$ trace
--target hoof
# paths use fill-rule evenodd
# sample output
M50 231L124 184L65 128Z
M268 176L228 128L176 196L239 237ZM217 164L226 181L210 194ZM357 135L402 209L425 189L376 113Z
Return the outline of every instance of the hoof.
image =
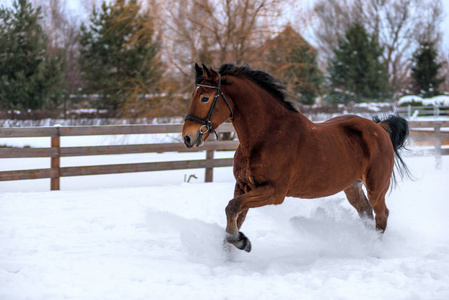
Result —
M244 251L249 252L251 251L251 243L247 237L241 232L238 232L240 233L236 236L227 234L226 240L227 242L232 244L237 248Z
M241 232L239 232L239 240L238 242L234 244L238 249L243 250L247 252L250 252L251 250L251 243L249 239Z

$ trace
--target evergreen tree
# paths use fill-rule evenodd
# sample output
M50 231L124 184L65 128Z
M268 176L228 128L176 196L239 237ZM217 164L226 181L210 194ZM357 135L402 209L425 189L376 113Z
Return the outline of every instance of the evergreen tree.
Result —
M39 109L50 103L50 99L60 92L65 63L63 52L56 56L48 56L47 51L47 37L38 22L41 17L40 7L35 9L25 0L14 1L12 9L1 6L0 11L0 108L7 109Z
M82 24L80 42L81 46L80 57L81 70L84 83L83 92L89 94L97 94L101 96L95 106L99 108L118 109L125 109L124 106L134 106L135 102L143 99L146 94L158 92L158 83L162 73L161 64L158 58L160 44L155 35L150 14L141 11L141 7L137 0L116 0L109 4L104 1L100 9L94 9L89 28Z
M439 70L442 66L442 63L437 63L437 52L434 43L427 41L421 41L418 48L413 55L413 63L411 69L411 75L414 81L415 85L415 93L423 97L431 97L439 94L437 89L442 82L444 82L445 78L437 78Z
M291 93L299 98L299 102L303 104L309 105L314 103L316 98L319 94L320 86L323 80L323 76L317 65L316 52L306 41L289 26L282 32L276 38L269 42L270 49L266 58L268 66L269 72L287 83L287 88Z
M354 23L349 27L344 36L339 42L338 46L334 51L335 57L330 60L328 70L330 77L331 93L329 102L334 103L361 102L368 100L371 101L380 101L389 98L388 87L388 77L386 65L381 60L382 50L375 35L369 35L363 26L359 23Z
M306 44L298 48L293 49L291 57L292 68L286 73L290 73L292 78L296 79L293 85L293 91L296 93L301 95L300 102L303 104L309 105L314 104L316 98L320 92L320 87L323 81L323 77L321 72L318 67L316 55L316 51Z

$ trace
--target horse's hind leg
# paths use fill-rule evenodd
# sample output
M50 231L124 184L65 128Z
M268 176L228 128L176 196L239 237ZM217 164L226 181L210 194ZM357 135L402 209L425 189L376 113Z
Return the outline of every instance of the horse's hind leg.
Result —
M368 199L373 209L375 214L376 230L382 233L386 230L387 224L387 220L389 215L389 211L386 205L385 200L385 196L389 188L390 184L391 174L394 165L394 161L392 160L389 165L377 164L371 168L367 174L366 178L365 183L367 189Z
M349 202L357 211L361 219L365 219L367 218L373 220L374 218L373 214L373 210L366 197L363 191L362 186L362 181L358 181L352 185L344 190L344 191Z
M368 197L371 204L373 208L375 213L376 229L377 230L382 233L385 231L387 224L387 220L389 215L389 211L387 207L386 208L385 197L386 193L388 189L388 186L386 189L382 190L369 191L368 193Z

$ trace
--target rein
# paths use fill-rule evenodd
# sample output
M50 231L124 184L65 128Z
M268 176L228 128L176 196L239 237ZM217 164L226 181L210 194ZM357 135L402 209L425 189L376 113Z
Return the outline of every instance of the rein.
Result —
M199 130L199 139L207 132L213 132L218 140L218 135L211 123L212 116L215 109L220 95L221 95L223 99L228 107L230 111L230 118L232 119L234 115L231 107L227 99L223 93L221 89L221 74L218 73L218 86L214 86L199 84L197 84L197 87L203 87L207 88L216 89L217 91L215 95L211 106L206 118L203 119L190 114L186 114L184 121L188 120L196 122L202 124ZM203 127L205 127L206 131L203 131Z

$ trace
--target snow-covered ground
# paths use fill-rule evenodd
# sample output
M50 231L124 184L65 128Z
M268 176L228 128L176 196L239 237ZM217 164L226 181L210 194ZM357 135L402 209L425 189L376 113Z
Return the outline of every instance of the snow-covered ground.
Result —
M408 95L401 97L398 101L398 105L416 104L420 104L426 106L449 106L449 96L447 95L442 95L436 96L429 98L423 98L419 96L415 95Z
M203 170L62 178L62 191L48 191L49 183L41 180L3 182L0 186L0 300L41 299L267 299L449 299L449 157L443 157L443 169L435 170L433 157L405 157L417 180L401 182L388 196L387 203L390 209L389 226L382 240L371 230L364 227L342 193L324 199L308 200L288 198L281 206L269 206L251 210L242 230L251 240L254 250L249 253L223 247L225 221L224 208L233 195L232 168L215 169L215 183L203 184L201 178L183 184L184 175L195 174L203 177Z

